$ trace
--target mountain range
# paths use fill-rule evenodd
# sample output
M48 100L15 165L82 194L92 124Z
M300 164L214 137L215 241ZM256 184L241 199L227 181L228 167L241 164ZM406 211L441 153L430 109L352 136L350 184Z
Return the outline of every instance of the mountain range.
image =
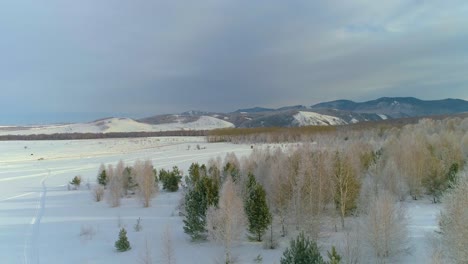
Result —
M348 100L339 100L320 103L309 106L299 105L282 107L277 109L258 107L244 109L240 109L230 113L216 113L193 111L183 113L179 115L160 115L141 119L137 121L153 124L159 124L167 122L173 122L176 120L184 122L192 122L203 116L211 116L231 123L236 127L265 127L274 126L285 127L311 125L338 125L362 122L365 121L376 121L401 118L456 114L468 112L468 101L457 99L450 99L426 101L411 97L383 97L378 99L364 102L356 102Z
M312 125L342 125L368 121L377 121L403 118L468 113L468 101L457 99L450 99L426 101L411 97L383 97L378 99L364 102L356 102L348 100L339 100L321 103L309 106L298 105L281 107L276 109L259 107L238 110L228 113L221 113L197 111L191 111L175 114L157 115L136 120L125 118L111 118L98 120L87 123L41 126L0 126L0 135L62 134L67 133L115 133L172 131L177 130L209 130L218 128L239 127L245 128L254 127L288 127Z

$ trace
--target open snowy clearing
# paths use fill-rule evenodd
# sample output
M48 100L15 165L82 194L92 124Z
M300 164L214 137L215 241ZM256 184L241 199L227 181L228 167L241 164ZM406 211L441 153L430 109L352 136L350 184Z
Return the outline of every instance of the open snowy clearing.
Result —
M183 224L176 208L179 203L181 192L173 193L162 192L152 200L151 208L144 208L136 198L124 198L120 207L111 209L105 201L97 203L92 200L91 193L86 187L87 180L93 185L100 163L115 164L121 159L129 164L138 159L151 159L157 169L164 168L168 169L175 165L186 172L192 162L205 163L209 158L224 157L227 152L234 152L238 157L251 154L251 146L225 143L206 143L203 137L169 137L164 138L115 139L70 141L14 141L0 142L0 257L3 263L138 263L145 252L145 244L147 240L154 263L158 263L162 253L162 235L167 226L171 229L177 263L214 263L217 258L222 256L223 248L211 242L192 243L183 231ZM427 235L432 234L437 227L438 207L425 200L406 203L410 218L409 235L412 254L402 258L398 263L428 263L430 251ZM263 256L263 263L278 263L289 238L280 241L280 248L275 250L265 250L262 243L247 242L245 238L242 243L233 248L234 255L239 256L239 263L253 263L253 259L259 255ZM132 250L124 253L116 252L114 246L120 226L126 227ZM342 234L324 232L323 237L319 242L325 255L331 244L336 244ZM76 175L81 175L84 181L80 190L74 191L67 190L66 184ZM142 232L134 232L133 227L140 216L143 228ZM89 234L80 236L82 228L90 230Z

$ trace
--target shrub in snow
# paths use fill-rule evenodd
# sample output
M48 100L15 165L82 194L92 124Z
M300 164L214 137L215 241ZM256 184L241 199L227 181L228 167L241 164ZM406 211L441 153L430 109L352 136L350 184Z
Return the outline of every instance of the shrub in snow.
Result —
M90 225L82 225L80 229L80 237L85 238L83 239L91 240L94 236L96 232L94 228Z
M260 254L256 256L257 257L253 259L254 263L262 263L263 262L263 258Z
M96 185L98 186L94 186L92 190L92 194L94 201L99 202L101 201L104 196L104 187L100 185Z
M138 218L136 224L134 226L134 231L137 232L141 231L143 227L142 228L141 222L141 218Z
M131 249L130 242L128 241L127 234L125 228L122 228L119 233L119 237L117 241L115 242L115 246L118 252L123 252L127 251Z

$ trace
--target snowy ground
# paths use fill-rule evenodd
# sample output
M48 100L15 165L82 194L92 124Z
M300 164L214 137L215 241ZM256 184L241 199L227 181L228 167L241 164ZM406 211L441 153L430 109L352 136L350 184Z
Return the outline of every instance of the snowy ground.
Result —
M70 141L14 141L0 142L0 263L139 263L139 259L143 254L147 240L155 264L161 258L162 234L167 225L171 228L177 263L215 263L215 259L222 255L222 248L211 242L191 243L182 228L182 218L178 216L176 208L180 198L180 193L161 193L153 199L151 208L143 208L138 200L131 198L124 199L121 208L110 208L106 202L95 203L84 184L80 191L68 191L66 184L76 175L82 175L84 181L94 182L100 163L115 163L121 159L129 164L138 159L151 159L156 168L170 168L175 165L186 171L192 162L204 163L210 158L220 156L224 157L227 152L234 152L239 156L251 154L250 145L237 145L225 143L205 143L203 138L195 137L185 137L171 138L160 138L117 139ZM431 233L437 226L436 216L439 208L425 201L408 202L408 211L410 215L410 243L414 253L404 258L404 263L427 263L428 255L426 235ZM263 258L263 263L278 263L288 239L284 239L281 243L282 247L276 250L264 250L261 243L242 242L233 249L234 255L239 255L239 263L253 263L253 259L260 254ZM120 225L126 227L133 250L123 253L117 253L114 248ZM141 216L143 228L142 232L135 232L132 227ZM81 227L91 228L94 234L90 236L80 236ZM197 150L196 145L200 145L201 149Z

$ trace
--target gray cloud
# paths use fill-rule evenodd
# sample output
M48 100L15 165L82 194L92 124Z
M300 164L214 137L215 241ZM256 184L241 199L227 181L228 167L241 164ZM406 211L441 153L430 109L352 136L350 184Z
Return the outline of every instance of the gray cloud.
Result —
M439 1L317 1L162 1L90 0L74 1L52 0L40 3L33 0L19 1L1 1L0 6L0 84L0 104L5 117L0 118L0 122L14 122L14 115L23 116L27 122L40 122L47 116L54 116L50 120L91 118L118 114L136 117L160 113L178 112L193 109L216 111L228 111L256 105L273 107L291 104L310 104L325 100L342 98L365 100L381 96L414 96L426 99L453 97L468 99L468 50L466 46L468 39L467 17L468 5L465 1L452 1L444 3Z

